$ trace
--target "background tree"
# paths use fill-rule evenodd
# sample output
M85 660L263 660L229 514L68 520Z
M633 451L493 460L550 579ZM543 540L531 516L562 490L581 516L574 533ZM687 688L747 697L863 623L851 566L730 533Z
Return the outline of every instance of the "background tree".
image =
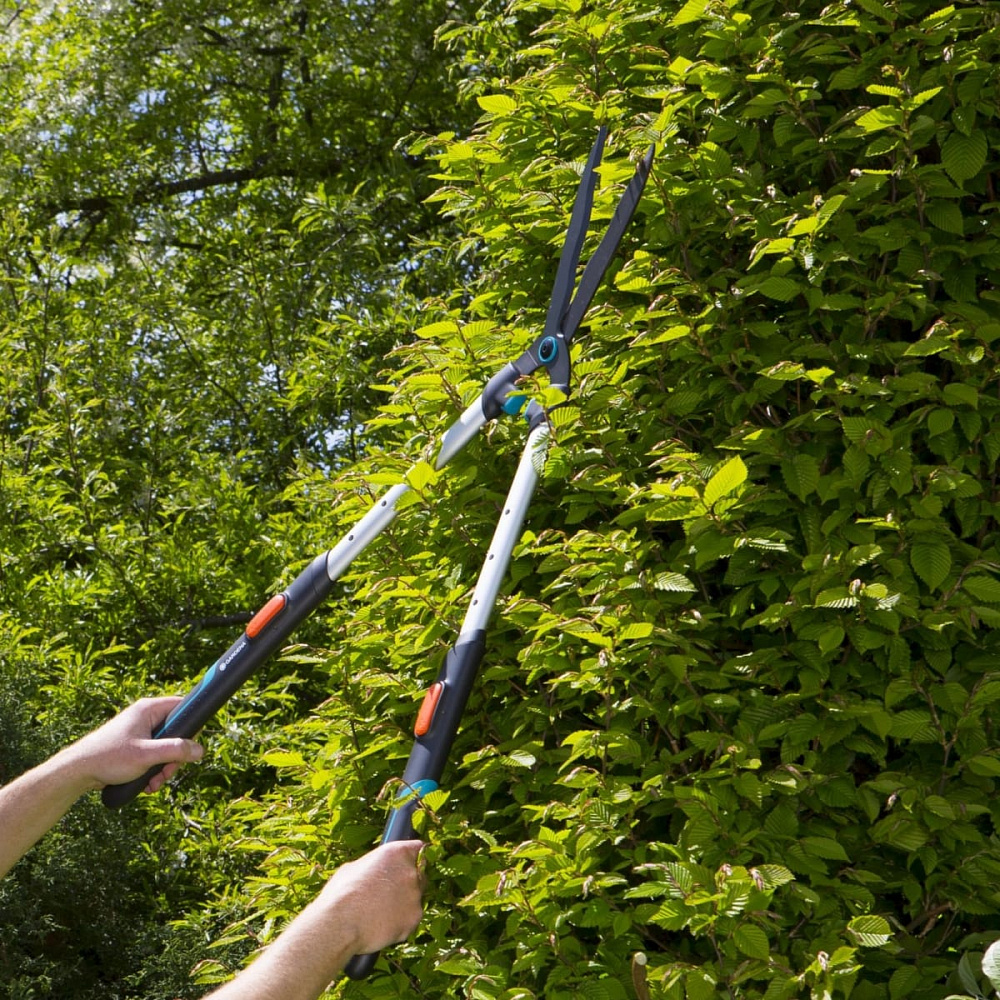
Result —
M10 726L3 767L6 777L116 710L143 690L183 689L315 541L309 521L294 521L282 491L306 468L335 469L376 440L358 433L373 408L372 375L408 329L413 297L451 288L455 279L432 264L413 269L411 241L448 227L422 200L433 190L429 166L395 148L409 130L455 128L475 115L456 106L450 57L434 46L436 28L465 12L461 3L244 5L86 3L78 5L20 4L3 14L0 180L0 340L6 360L0 375L0 587L2 591L2 691ZM253 859L221 848L225 862L185 858L178 841L188 826L174 820L157 840L146 820L108 819L95 804L64 839L55 838L3 888L4 989L12 995L172 996L204 992L187 982L187 941L166 947L167 920L200 903L218 879L254 871ZM294 716L323 696L305 671L247 702L256 727L267 714ZM274 778L240 746L209 782L206 808ZM94 928L94 937L72 932L76 922Z
M435 123L408 141L408 155L437 163L433 205L455 228L405 256L406 281L442 279L422 301L373 313L402 336L381 383L393 393L365 425L364 447L346 464L301 451L278 491L246 485L259 454L197 395L210 377L245 398L229 353L188 382L190 412L216 421L197 439L169 406L156 433L189 457L187 479L164 480L173 518L122 556L116 519L90 530L86 511L115 509L74 473L64 444L4 466L38 547L69 534L102 547L89 563L11 577L9 604L19 628L34 618L66 632L61 659L20 633L13 648L46 664L46 718L86 711L176 681L173 645L191 678L224 644L160 625L124 653L86 644L88 616L122 614L108 634L129 635L123 580L164 602L188 587L246 609L356 519L540 326L581 163L600 120L613 128L595 215L607 214L647 143L659 143L654 175L612 282L601 291L577 351L573 405L556 411L557 441L495 619L484 671L443 792L429 801L423 829L435 845L434 884L423 931L368 983L336 985L333 995L594 998L936 997L976 991L974 954L999 935L995 798L998 610L996 285L997 5L970 5L619 0L591 5L530 0L450 26L438 35L462 75L460 107L481 117L475 128ZM277 664L237 698L208 733L211 762L188 774L173 795L120 817L184 853L162 898L179 916L172 947L201 957L200 983L228 975L314 893L327 869L373 842L407 752L413 709L457 630L524 433L515 421L492 428L446 473L423 484L394 530L357 563L332 602ZM31 440L69 442L77 407L37 421ZM319 197L305 206L296 240L320 236L332 218ZM234 575L221 555L253 538L247 571ZM298 374L275 399L300 400ZM28 297L40 318L53 300ZM96 426L96 403L76 423ZM166 291L157 317L173 316Z

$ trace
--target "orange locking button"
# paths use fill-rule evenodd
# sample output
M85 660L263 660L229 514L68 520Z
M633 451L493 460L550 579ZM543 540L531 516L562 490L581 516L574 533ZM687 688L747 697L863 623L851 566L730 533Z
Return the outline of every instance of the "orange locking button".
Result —
M437 707L445 685L441 682L436 682L427 691L417 717L414 729L415 736L421 737L427 734L430 730Z
M246 633L249 638L255 638L280 614L287 604L287 598L285 594L280 594L273 597L260 609L247 626Z

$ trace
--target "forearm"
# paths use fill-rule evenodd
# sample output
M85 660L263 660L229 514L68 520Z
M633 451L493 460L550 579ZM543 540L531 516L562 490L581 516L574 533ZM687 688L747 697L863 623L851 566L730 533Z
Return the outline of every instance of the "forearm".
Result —
M320 894L256 960L235 979L210 995L206 1000L316 1000L354 955L372 953L406 938L419 923L424 878L418 863L420 841L399 841L378 847L356 861L343 865L326 884Z
M351 920L346 915L339 919L336 901L328 901L321 895L302 911L275 941L238 976L209 995L205 1000L316 1000L338 974L355 952L357 937Z
M0 789L0 877L6 874L20 858L54 825L66 814L78 798L94 785L88 780L72 753L64 751Z
M149 782L148 790L156 790L182 762L200 759L201 749L194 741L178 739L153 740L150 733L182 699L175 697L141 699L103 726L77 741L41 765L0 789L0 878L58 821L81 795L109 784L125 782L144 774L152 765L165 764L163 770Z

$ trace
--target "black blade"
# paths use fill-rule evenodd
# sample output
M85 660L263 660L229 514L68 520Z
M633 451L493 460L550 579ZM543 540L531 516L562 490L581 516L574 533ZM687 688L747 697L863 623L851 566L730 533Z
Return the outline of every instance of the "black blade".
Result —
M544 330L546 334L553 334L559 331L561 321L569 305L577 268L587 230L589 226L594 193L597 180L596 167L600 164L607 132L606 127L601 126L583 172L575 200L570 223L564 242Z
M611 222L595 253L587 263L576 294L565 313L561 326L565 342L569 344L578 329L632 219L650 172L655 148L651 146L639 164L633 177L617 206Z

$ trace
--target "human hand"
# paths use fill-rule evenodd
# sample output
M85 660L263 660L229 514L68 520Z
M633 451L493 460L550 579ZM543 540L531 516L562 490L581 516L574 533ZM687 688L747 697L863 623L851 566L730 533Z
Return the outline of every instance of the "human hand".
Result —
M419 923L422 916L422 895L427 883L421 862L422 842L417 840L393 842L379 846L357 860L344 864L329 880L319 896L320 904L332 907L338 918L353 930L355 937L354 954L367 954L379 951L408 937Z
M152 739L151 734L181 701L180 697L142 698L102 726L62 751L78 778L82 791L99 789L107 785L125 783L141 776L152 767L161 763L165 765L149 782L145 790L154 793L175 773L182 763L199 760L203 753L202 747L194 741L178 738Z

